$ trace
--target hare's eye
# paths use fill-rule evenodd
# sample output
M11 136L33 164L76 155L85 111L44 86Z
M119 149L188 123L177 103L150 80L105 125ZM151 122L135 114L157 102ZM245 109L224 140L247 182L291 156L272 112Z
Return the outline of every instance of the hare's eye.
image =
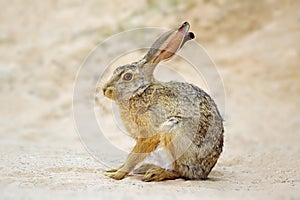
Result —
M123 77L124 80L129 81L133 78L133 74L131 73L125 73Z

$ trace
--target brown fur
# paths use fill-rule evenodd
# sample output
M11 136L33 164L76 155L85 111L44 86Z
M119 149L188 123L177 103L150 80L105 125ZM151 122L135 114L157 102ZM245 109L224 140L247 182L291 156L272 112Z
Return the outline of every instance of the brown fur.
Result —
M183 44L177 42L181 33L182 40L187 37L189 24L183 24L176 32L176 37L171 33L164 35L155 42L147 55L141 61L119 67L114 73L111 79L103 88L104 94L108 97L116 101L119 108L122 120L127 130L136 141L136 145L132 150L124 164L117 169L108 170L106 175L115 179L122 179L160 145L166 150L173 161L171 170L164 169L161 167L153 165L143 165L136 171L139 173L145 173L143 181L160 181L168 179L182 178L189 179L205 179L217 161L222 151L223 143L223 122L216 105L209 95L199 88L193 85L186 83L172 82L164 83L156 81L152 74L154 68L157 63L150 63L159 55L162 57L167 57L171 54L165 55L163 50L159 51L159 47L166 41L170 45L175 38L177 43L171 47L179 49ZM132 80L124 80L124 74L131 73L133 76Z

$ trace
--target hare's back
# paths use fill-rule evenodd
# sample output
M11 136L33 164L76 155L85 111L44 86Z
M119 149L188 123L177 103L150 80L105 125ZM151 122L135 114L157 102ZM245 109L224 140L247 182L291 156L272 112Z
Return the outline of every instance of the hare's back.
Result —
M166 87L170 88L175 95L176 102L178 111L182 116L191 120L196 124L199 130L205 132L209 131L218 132L218 134L223 132L223 120L216 105L214 101L205 91L194 85L188 83L176 82L166 82Z
M184 109L181 111L187 114L192 112L193 116L196 113L203 112L204 110L214 112L218 112L213 114L219 115L219 113L216 105L212 98L203 90L196 86L192 84L181 82L169 82L164 85L169 88L176 97L175 98L181 109Z
M174 82L170 82L165 85L170 88L176 96L176 100L178 105L178 110L182 116L186 119L184 122L183 127L187 134L193 138L193 143L199 147L205 144L209 146L213 146L220 150L222 149L224 128L223 127L223 120L218 110L217 106L211 97L204 91L198 87L194 85L188 83Z

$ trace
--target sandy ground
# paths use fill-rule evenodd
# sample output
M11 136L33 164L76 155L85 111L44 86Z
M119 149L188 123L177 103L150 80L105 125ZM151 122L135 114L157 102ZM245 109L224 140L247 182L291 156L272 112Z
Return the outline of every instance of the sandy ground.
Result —
M165 3L153 1L97 1L31 1L9 1L1 0L0 5L0 121L0 199L94 199L98 198L149 199L157 198L166 199L242 199L300 199L300 145L300 5L299 1L259 0L250 1L220 0L212 2L206 1L165 1ZM207 181L193 181L175 180L158 183L143 183L140 176L130 176L120 181L111 180L103 175L104 166L88 153L75 129L72 107L73 88L79 68L84 59L97 44L109 36L128 29L146 27L174 28L184 21L189 21L192 25L192 31L196 33L198 42L203 45L215 63L223 81L226 93L225 134L225 149L219 161ZM132 145L125 136L117 131L111 138L112 142L127 149ZM111 112L107 110L107 116L102 116L103 123L110 123Z

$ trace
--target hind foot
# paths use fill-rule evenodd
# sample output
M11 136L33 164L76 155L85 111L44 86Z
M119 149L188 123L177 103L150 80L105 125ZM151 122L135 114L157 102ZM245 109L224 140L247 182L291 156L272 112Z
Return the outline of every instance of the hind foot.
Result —
M136 169L134 169L133 173L136 174L144 174L150 169L158 167L159 166L153 165L155 164L146 163L144 164L141 165L141 166Z
M142 180L146 182L157 181L155 182L166 180L170 180L179 178L180 176L176 173L172 171L169 171L160 167L156 166L157 167L148 170L144 176Z

